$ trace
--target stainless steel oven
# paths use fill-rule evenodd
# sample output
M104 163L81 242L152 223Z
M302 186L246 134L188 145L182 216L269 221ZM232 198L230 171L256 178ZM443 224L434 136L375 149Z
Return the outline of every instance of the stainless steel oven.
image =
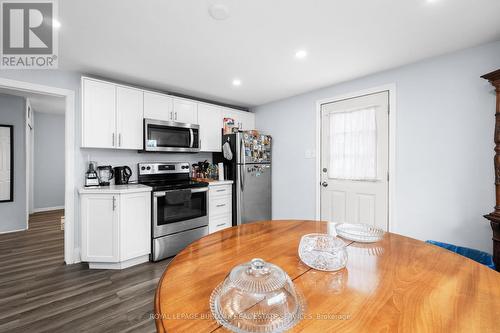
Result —
M164 121L149 119L144 119L144 151L157 152L196 152L200 151L199 125L175 122L171 121Z
M196 228L207 225L207 196L208 186L201 188L183 189L153 192L153 236L158 237L187 230Z
M139 183L153 187L152 196L152 261L157 261L175 255L190 243L208 234L208 183L191 181L189 163L183 162L151 162L138 164Z

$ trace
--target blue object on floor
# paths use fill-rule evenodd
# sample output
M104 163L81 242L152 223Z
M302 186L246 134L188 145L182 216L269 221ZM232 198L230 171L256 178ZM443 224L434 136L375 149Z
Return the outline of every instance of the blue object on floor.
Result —
M426 243L432 244L443 248L461 255L473 260L490 268L495 270L495 264L494 264L492 255L482 251L477 250L445 243L435 241L431 240L427 240Z

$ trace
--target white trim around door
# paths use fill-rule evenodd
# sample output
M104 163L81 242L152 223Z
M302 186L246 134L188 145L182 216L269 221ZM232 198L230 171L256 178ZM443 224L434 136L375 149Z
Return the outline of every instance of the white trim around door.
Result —
M324 99L316 101L316 160L315 183L315 204L316 202L315 216L316 220L320 220L321 214L321 189L320 185L321 173L321 106L325 104L353 98L385 91L389 91L389 188L388 201L389 205L388 210L388 231L394 230L395 225L394 216L394 212L396 201L395 191L396 169L396 107L396 84L389 84L381 86Z
M72 264L80 261L79 254L75 249L75 181L74 183L75 170L75 92L70 90L9 79L0 78L0 88L25 92L35 93L65 98L65 208L64 249L64 259L67 264Z

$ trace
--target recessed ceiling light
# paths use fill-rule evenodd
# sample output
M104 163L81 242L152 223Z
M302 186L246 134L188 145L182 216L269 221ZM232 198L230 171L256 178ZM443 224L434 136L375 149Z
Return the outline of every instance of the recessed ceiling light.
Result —
M56 28L60 28L61 26L61 24L58 20L54 19L53 22L53 27Z
M295 53L295 57L298 59L305 59L303 58L307 57L307 51L305 50L299 50Z
M233 86L240 86L242 82L241 81L240 79L234 79L232 82Z

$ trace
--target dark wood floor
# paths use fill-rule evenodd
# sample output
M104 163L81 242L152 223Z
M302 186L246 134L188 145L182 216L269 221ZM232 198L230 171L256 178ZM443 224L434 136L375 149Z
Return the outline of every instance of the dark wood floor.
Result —
M63 261L63 233L60 229L60 221L63 211L33 214L30 218L30 229L26 231L0 235L0 332L155 332L154 320L150 318L153 308L154 291L159 280L169 261L152 264L146 263L122 270L90 270L86 264L65 265Z

